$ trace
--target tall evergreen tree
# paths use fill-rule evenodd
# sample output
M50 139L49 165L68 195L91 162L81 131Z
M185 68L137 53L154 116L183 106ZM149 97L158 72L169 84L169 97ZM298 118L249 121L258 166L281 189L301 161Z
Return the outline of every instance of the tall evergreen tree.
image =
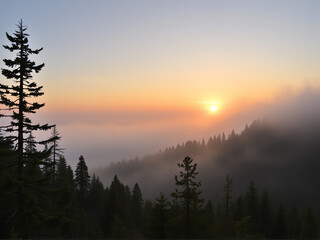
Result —
M110 187L107 191L107 195L105 209L103 214L101 223L103 231L105 232L105 236L109 238L115 236L115 231L119 228L123 230L126 235L129 230L129 224L130 222L128 214L129 212L128 199L128 193L126 193L126 187L121 183L116 175L115 175Z
M102 237L102 230L100 227L100 222L102 215L104 211L106 198L105 190L103 185L99 178L94 175L93 176L91 180L90 187L87 199L87 213L90 227L89 225L89 238L97 238Z
M232 184L232 180L229 176L229 174L227 174L225 181L224 191L224 195L223 202L225 209L225 215L228 216L229 216L230 212L230 207L232 203L231 201L232 199L232 195L231 195L233 188Z
M26 191L34 191L35 187L39 189L39 182L30 181L25 170L31 160L33 165L38 167L43 164L43 158L49 153L48 151L36 152L32 157L26 152L27 138L24 136L32 131L43 130L47 130L53 127L46 124L33 124L27 114L32 114L45 105L44 103L32 102L30 98L35 98L43 95L42 86L37 86L37 83L32 80L32 73L39 73L45 64L36 65L36 62L30 60L30 55L38 55L42 50L42 48L33 50L29 47L28 40L27 28L21 20L17 25L17 29L13 35L6 34L7 39L11 42L11 45L4 45L4 48L12 52L16 52L16 56L14 60L8 59L3 60L7 68L2 69L2 74L8 79L13 81L13 85L0 84L1 97L0 104L4 105L4 114L0 114L0 117L8 117L12 119L9 125L0 127L8 134L4 137L13 141L17 152L17 158L13 160L17 168L16 181L18 188L18 204L16 218L19 221L20 237L30 237L31 231L35 232L35 229L31 230L31 226L41 214L35 208L33 212L30 207L35 205L38 201L34 201L34 193ZM39 143L44 144L52 139L33 143L37 144Z
M147 237L157 239L163 239L167 237L168 220L169 214L168 216L169 208L169 203L167 199L163 193L161 192L159 196L157 197L152 205L152 207L149 218L147 222Z
M72 226L74 225L76 217L76 192L73 177L73 173L69 165L68 166L64 157L60 157L57 168L56 177L56 189L58 190L55 194L55 199L56 205L54 213L56 220L50 225L54 224L58 226L50 226L52 227L56 227L55 232L56 237L73 238L73 230Z
M220 214L219 219L216 220L219 221L220 227L220 236L224 237L228 237L231 235L233 226L231 214L232 194L233 187L232 184L232 180L229 176L229 174L228 173L225 180L224 191L224 196L222 200L222 205L223 209Z
M136 183L134 186L132 193L131 204L131 212L132 214L133 222L135 229L135 233L136 237L139 237L140 227L141 229L142 217L142 211L143 203L142 194L139 185Z
M85 160L83 156L80 156L79 161L76 168L75 175L75 185L77 192L78 196L78 200L81 208L84 208L86 199L89 192L90 182L90 177L88 171L87 164L86 166Z
M52 144L52 161L51 165L52 169L52 184L55 185L56 174L57 168L57 160L61 157L62 157L63 150L60 146L58 141L61 139L60 133L58 131L56 127L56 125L54 125L51 134L53 139Z
M196 170L197 168L197 164L192 164L193 159L187 156L184 159L182 163L178 163L178 166L184 170L180 171L180 176L175 176L175 180L177 188L171 195L180 202L184 210L185 226L185 237L190 238L196 231L197 226L195 222L192 223L191 220L195 220L192 217L192 213L198 210L202 206L203 200L199 195L203 192L200 190L201 182L195 180L198 173Z

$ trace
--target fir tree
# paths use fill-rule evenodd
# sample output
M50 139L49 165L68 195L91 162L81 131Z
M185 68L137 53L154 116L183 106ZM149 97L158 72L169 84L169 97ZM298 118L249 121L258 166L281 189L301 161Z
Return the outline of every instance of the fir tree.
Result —
M249 225L249 234L253 236L256 236L258 233L258 224L259 208L258 191L253 181L251 181L246 192L245 196L246 216L250 216L251 217L250 220L251 221Z
M107 189L107 193L105 209L103 214L102 219L101 225L106 237L110 238L115 233L114 231L115 227L120 227L119 225L124 228L127 233L129 226L129 208L128 203L130 199L128 199L128 194L125 186L121 183L116 175L115 175L109 189Z
M262 233L265 237L269 237L270 233L270 224L271 218L270 207L269 196L267 191L265 189L262 193L261 197L260 212L260 217L259 215L260 223L260 229Z
M161 192L159 196L157 197L152 205L149 218L148 217L147 226L147 234L146 234L148 238L161 239L163 239L167 237L169 214L169 203L167 199L163 193Z
M231 203L232 198L231 194L233 189L232 184L232 180L229 176L229 174L227 174L225 181L224 192L224 196L223 201L225 209L225 215L228 216L229 216L230 212L230 207L232 203L232 201Z
M136 183L134 186L132 193L131 204L131 210L133 221L136 231L140 231L142 219L142 211L143 203L142 194L139 185Z
M17 199L18 203L16 218L19 222L20 231L19 236L24 237L30 237L31 231L36 232L35 228L31 229L35 222L39 221L39 216L43 215L38 205L39 201L35 196L33 191L42 188L40 182L44 180L35 181L34 177L32 180L27 176L26 167L30 167L30 163L36 169L40 168L40 165L44 164L43 159L49 154L49 150L40 152L37 151L32 154L26 150L28 138L25 135L38 130L47 130L53 127L46 124L33 124L31 120L27 115L36 113L37 110L44 106L44 103L32 102L30 98L35 98L43 95L42 86L37 86L37 83L32 80L32 73L39 73L45 64L36 65L36 62L30 60L30 56L39 54L43 48L33 50L29 47L28 40L27 28L21 20L17 25L17 29L13 35L6 34L7 39L11 42L11 45L4 45L4 48L12 52L16 52L16 56L14 60L8 59L3 60L7 68L2 69L2 74L9 80L13 81L13 85L0 84L1 99L0 103L6 107L2 109L4 112L0 117L8 117L12 119L9 125L0 127L8 134L4 137L13 141L17 154L17 158L12 160L15 164L17 169L16 178L16 182L18 187L17 191L18 195ZM44 144L53 140L51 139L39 142L32 140L32 144ZM32 211L31 206L35 208Z
M58 160L61 156L62 157L63 150L60 146L58 141L61 139L60 133L58 131L56 127L56 125L54 125L51 134L53 139L52 144L52 164L51 162L52 168L52 184L55 185L56 172L57 166L57 158Z
M85 202L89 191L90 183L90 177L88 171L87 164L86 166L85 160L83 156L80 156L79 161L76 168L75 175L75 185L77 192L78 196L78 200L81 208L85 207Z
M184 210L185 226L185 234L186 238L190 238L194 233L196 229L196 222L191 223L192 215L193 212L198 210L202 206L203 200L199 195L203 192L200 190L201 182L195 180L198 173L196 170L197 168L197 164L192 164L193 159L187 156L184 159L182 163L178 163L178 166L184 170L180 171L180 176L175 176L175 181L178 188L172 193L172 197L178 200L182 206Z
M89 227L89 232L90 238L95 238L102 237L102 230L100 227L100 221L103 213L104 211L106 198L105 190L103 185L99 178L94 175L93 176L91 180L90 187L87 199L87 213L90 226Z

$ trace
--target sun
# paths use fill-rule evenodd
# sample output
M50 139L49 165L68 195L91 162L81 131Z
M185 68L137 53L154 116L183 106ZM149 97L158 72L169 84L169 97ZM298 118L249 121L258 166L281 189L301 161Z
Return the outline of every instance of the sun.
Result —
M210 108L211 111L214 112L218 109L217 108L215 105L211 105Z

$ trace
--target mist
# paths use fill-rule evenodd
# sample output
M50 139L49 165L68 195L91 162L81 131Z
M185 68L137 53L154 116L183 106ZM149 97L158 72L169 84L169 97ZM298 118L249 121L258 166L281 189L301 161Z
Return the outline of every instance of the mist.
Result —
M171 146L175 146L189 140L206 141L212 136L223 132L227 134L234 130L238 133L242 131L246 125L257 119L261 119L280 128L305 128L307 122L317 121L319 114L317 107L320 103L319 89L305 87L299 94L289 90L283 91L271 100L263 102L257 102L253 104L240 106L231 113L209 117L199 110L186 111L178 110L165 111L161 110L147 111L92 111L43 111L38 114L37 121L55 124L62 137L61 144L65 150L64 154L69 164L74 168L80 155L84 156L90 169L107 166L111 163L142 157L146 155L150 155ZM313 125L307 124L311 129Z
M302 205L307 203L316 205L320 200L320 196L315 188L315 183L320 181L317 172L320 166L319 160L320 154L318 144L320 140L320 112L318 108L320 101L319 90L308 88L296 95L289 93L280 97L269 103L258 104L237 115L231 116L225 121L225 125L216 125L217 129L234 124L236 132L226 132L224 141L222 135L216 135L210 131L206 135L211 134L212 138L208 138L203 141L199 132L191 138L168 146L160 151L140 157L127 159L127 161L116 161L104 167L96 168L91 170L100 177L104 184L109 185L115 174L126 184L133 185L136 181L140 186L147 199L153 199L160 191L170 194L174 189L174 177L179 171L177 163L182 161L185 156L191 156L198 164L200 173L198 177L202 180L205 197L214 201L219 201L222 197L225 176L229 174L234 180L234 195L244 192L251 179L255 181L259 189L267 189L280 201L285 201L294 204Z

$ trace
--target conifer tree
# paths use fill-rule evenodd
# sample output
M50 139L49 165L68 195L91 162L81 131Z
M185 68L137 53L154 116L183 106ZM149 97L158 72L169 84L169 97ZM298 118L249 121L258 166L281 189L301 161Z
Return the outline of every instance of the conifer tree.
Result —
M195 180L198 173L196 170L197 168L197 164L192 164L193 159L187 156L184 159L182 163L178 163L178 166L184 170L180 171L180 176L175 176L175 181L178 188L172 193L172 197L179 201L182 206L184 210L185 228L185 237L190 238L193 232L196 228L196 223L191 224L192 212L196 211L202 206L203 200L199 195L203 192L200 190L201 182Z
M245 196L246 205L247 215L250 215L253 220L256 221L258 218L258 192L253 181L251 181L249 185L246 193Z
M103 185L99 178L94 175L93 176L91 180L90 187L87 200L87 213L90 226L89 227L89 232L90 236L88 237L97 238L102 237L102 230L100 227L100 222L105 206L105 190Z
M75 186L77 190L79 203L81 208L83 208L85 205L85 201L89 191L90 183L90 177L88 171L87 164L86 166L85 160L83 156L80 156L79 161L76 168L75 175Z
M38 86L36 82L32 80L32 73L39 73L44 66L44 63L38 65L30 59L30 56L39 54L43 48L33 50L29 47L27 29L21 20L17 25L17 29L13 35L6 33L6 37L10 41L11 45L4 45L4 48L12 52L16 52L16 56L14 60L8 59L3 59L7 68L2 69L2 75L14 82L10 85L4 84L0 84L0 89L1 95L0 104L4 105L3 112L0 117L7 117L11 118L10 124L6 126L0 126L6 134L5 138L13 140L17 154L17 158L11 160L17 167L16 182L18 187L17 194L17 198L18 204L16 218L19 222L20 234L21 238L30 236L30 227L40 215L38 207L34 206L39 201L35 201L34 193L25 191L40 189L39 182L31 181L26 174L25 168L31 163L36 168L40 168L40 165L44 164L42 160L48 154L50 149L47 151L36 152L31 154L26 152L27 143L28 139L25 135L38 130L47 130L53 127L46 124L33 124L28 114L35 114L37 110L44 106L44 103L33 102L31 99L43 95L42 86ZM44 144L53 140L51 139L44 141L34 141L34 144ZM31 202L34 209L30 209Z
M114 227L121 225L121 228L125 228L125 232L127 232L129 223L128 214L129 210L128 201L128 193L126 193L126 187L121 183L116 175L115 175L109 189L108 188L105 209L102 218L101 225L106 237L111 238L114 233Z
M248 186L248 188L245 194L245 198L246 216L250 216L249 233L250 234L254 237L257 233L258 235L258 227L259 207L258 191L253 181L251 181Z
M142 211L143 203L142 194L139 185L136 183L134 186L132 193L131 204L131 211L133 219L133 222L135 226L136 230L140 230L142 218Z
M265 189L262 193L261 197L260 210L259 223L260 221L260 229L262 233L263 233L265 237L269 237L270 233L270 222L271 218L270 207L269 196L267 191Z
M57 129L56 126L57 125L54 125L52 131L52 139L53 137L52 146L52 164L51 162L52 168L52 183L54 186L55 182L57 167L57 158L58 160L61 156L62 158L63 149L61 148L60 147L58 140L60 140L61 139L60 134Z
M56 204L55 213L56 217L61 220L58 223L58 230L56 234L57 236L71 238L72 236L72 224L74 224L76 217L76 194L73 177L73 173L69 165L68 166L64 157L60 157L57 168L56 177L56 186L59 191L57 192L55 197L56 199Z
M162 192L161 192L159 197L157 197L153 205L153 219L155 223L154 225L156 226L156 230L158 230L156 237L163 239L166 237L166 231L168 219L169 202Z
M223 200L225 209L225 215L228 216L229 216L230 212L230 207L232 203L231 201L232 197L231 194L233 189L232 184L232 180L229 176L229 174L227 174L225 181L224 192L224 196Z
M223 210L219 221L221 225L220 230L220 232L221 236L228 237L229 237L232 231L232 227L233 225L230 210L231 210L232 198L232 192L233 188L232 184L232 180L229 176L229 174L228 173L225 180L224 191L224 198L223 196L222 202Z

